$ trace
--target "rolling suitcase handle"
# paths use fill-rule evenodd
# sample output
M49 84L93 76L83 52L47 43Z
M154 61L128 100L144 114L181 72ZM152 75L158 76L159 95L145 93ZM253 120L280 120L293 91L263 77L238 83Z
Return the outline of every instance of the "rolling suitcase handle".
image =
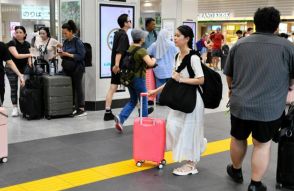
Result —
M145 93L140 93L140 125L142 125L143 121L142 123L143 116L142 118L143 102L142 104L143 100L143 97L148 97L148 93L147 92ZM156 98L154 98L154 110L156 110ZM155 120L153 120L153 125L155 125Z

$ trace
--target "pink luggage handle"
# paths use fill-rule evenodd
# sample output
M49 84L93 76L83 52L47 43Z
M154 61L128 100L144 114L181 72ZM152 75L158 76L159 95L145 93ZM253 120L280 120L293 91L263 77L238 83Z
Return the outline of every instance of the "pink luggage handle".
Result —
M148 93L146 92L142 93L140 93L140 124L141 126L143 122L142 118L143 120L142 114L143 102L142 104L143 100L143 97L148 97ZM154 98L154 112L156 109L156 98ZM153 125L155 125L155 120L153 120Z

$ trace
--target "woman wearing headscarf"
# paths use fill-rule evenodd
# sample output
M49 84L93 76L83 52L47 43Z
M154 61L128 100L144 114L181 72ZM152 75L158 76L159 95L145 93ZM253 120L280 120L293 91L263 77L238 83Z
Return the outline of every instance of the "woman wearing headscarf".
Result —
M164 84L171 78L172 74L172 70L175 64L175 56L178 51L178 50L175 45L169 38L169 34L167 30L163 29L159 32L156 42L153 43L148 49L148 54L156 58L158 66L157 67L153 69L155 76L156 82L156 86L157 88ZM157 100L159 100L159 98L160 94L157 95Z
M201 153L206 149L207 140L204 137L204 122L203 118L204 112L204 103L198 90L195 92L197 96L196 105L192 113L185 113L181 111L171 109L168 115L166 125L166 144L167 150L172 150L173 158L174 162L185 162L182 166L173 170L173 174L180 176L192 174L197 174L198 172L196 165L200 160ZM191 79L187 68L186 66L180 73L174 71L172 77L174 80L180 83L192 85L200 85L204 83L204 76L201 64L200 56L192 50L192 42L194 35L192 29L187 26L183 25L177 28L174 39L176 45L180 51L177 57L175 70L181 65L182 61L187 60L191 66L195 76ZM163 85L155 90L148 91L150 96L162 91L165 85ZM190 59L183 59L187 57Z

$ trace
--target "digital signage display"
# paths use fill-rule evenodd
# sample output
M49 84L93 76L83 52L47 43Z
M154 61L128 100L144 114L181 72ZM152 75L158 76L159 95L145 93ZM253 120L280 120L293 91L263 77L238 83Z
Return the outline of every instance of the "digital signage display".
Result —
M189 21L185 21L184 20L183 25L189 26L193 31L194 36L193 43L193 49L195 49L195 40L197 35L196 34L196 22Z
M111 76L111 54L113 41L114 37L114 33L120 28L117 22L118 17L122 14L128 14L129 18L132 22L134 27L135 20L134 19L134 15L135 7L130 5L121 5L105 4L101 4L99 5L100 21L100 42L99 46L100 54L100 78L110 78ZM130 34L130 30L128 31L129 39L131 42Z

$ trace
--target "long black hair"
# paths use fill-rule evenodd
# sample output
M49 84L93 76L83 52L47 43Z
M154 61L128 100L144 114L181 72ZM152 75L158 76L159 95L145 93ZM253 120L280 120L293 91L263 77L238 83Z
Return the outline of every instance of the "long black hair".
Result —
M182 25L177 28L184 37L189 37L188 46L190 49L193 49L193 41L194 35L193 31L189 26L185 25Z

